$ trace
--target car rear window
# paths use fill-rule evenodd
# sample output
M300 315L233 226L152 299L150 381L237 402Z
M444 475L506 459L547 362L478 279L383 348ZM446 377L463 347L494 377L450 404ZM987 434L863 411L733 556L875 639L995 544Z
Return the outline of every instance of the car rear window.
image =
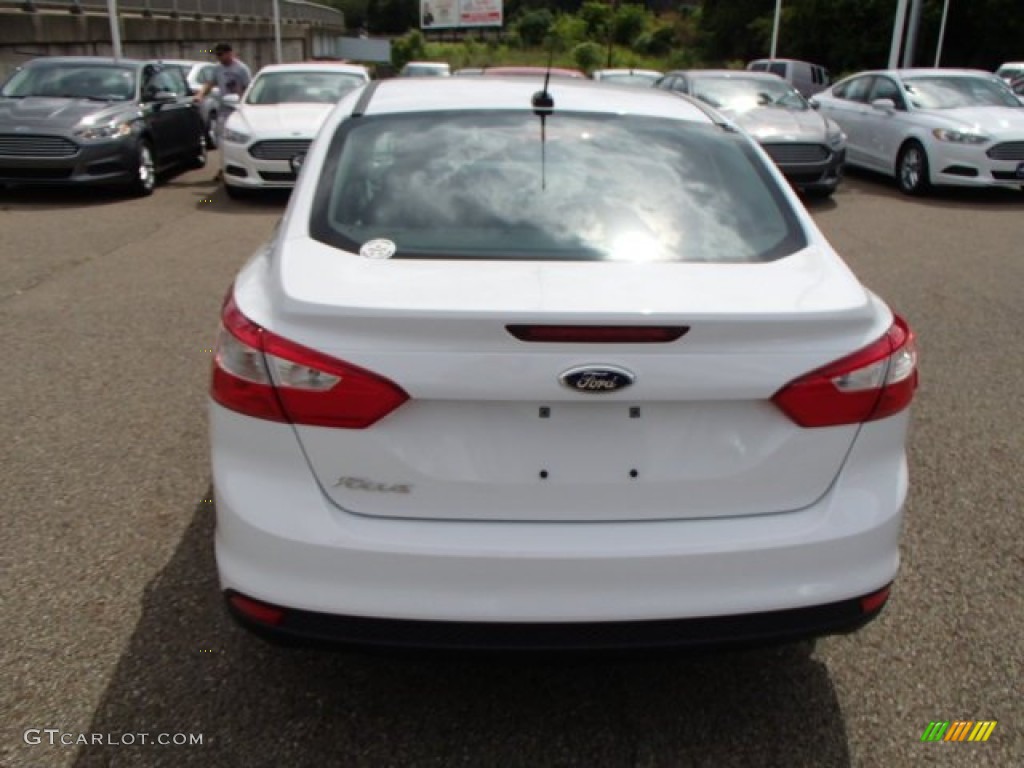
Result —
M342 123L331 142L315 194L309 229L316 240L353 253L372 241L389 241L384 248L396 258L506 260L570 260L754 262L778 259L806 246L805 235L787 199L749 139L715 125L637 116L554 113L543 122L530 111L484 111L420 113L353 118Z

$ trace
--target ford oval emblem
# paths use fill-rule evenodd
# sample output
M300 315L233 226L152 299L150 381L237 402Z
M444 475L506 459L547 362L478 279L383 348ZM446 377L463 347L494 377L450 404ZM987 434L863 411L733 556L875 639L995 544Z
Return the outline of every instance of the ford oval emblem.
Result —
M622 368L611 366L588 365L574 368L564 372L559 378L560 382L565 386L579 392L592 394L610 393L627 387L635 383L635 376L630 372Z

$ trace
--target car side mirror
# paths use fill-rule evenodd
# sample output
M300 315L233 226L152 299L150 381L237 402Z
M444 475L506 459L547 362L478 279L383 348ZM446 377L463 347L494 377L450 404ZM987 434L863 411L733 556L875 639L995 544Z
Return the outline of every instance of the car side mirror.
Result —
M813 110L818 110L822 107L821 106L820 102L812 99L808 102L810 106Z
M145 96L145 100L150 102L161 103L173 102L178 98L176 94L170 91L163 90L147 89Z
M240 103L240 99L239 95L235 94L227 94L223 96L222 101L225 105L236 106Z
M896 111L896 103L891 99L883 98L872 100L871 106L875 109L887 113L892 113Z

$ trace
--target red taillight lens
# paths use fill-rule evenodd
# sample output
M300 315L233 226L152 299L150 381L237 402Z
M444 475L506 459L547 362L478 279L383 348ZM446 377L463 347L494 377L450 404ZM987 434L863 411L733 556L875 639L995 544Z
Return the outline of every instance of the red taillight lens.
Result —
M235 609L248 618L257 622L273 626L277 626L283 622L286 613L284 609L254 600L240 594L234 593L227 599Z
M213 369L211 393L214 400L225 407L253 417L305 425L357 429L369 427L408 400L408 394L392 382L373 373L282 338L254 324L239 311L232 297L225 302Z
M802 427L820 427L853 424L885 418L906 408L913 398L918 380L915 337L904 319L898 315L886 335L858 352L793 381L774 395L772 401L794 421Z
M887 601L890 595L891 587L888 586L876 592L861 598L860 603L861 609L864 614L872 613L880 609Z
M567 343L664 343L677 340L690 329L685 326L599 326L545 325L508 325L505 329L517 339L530 342Z

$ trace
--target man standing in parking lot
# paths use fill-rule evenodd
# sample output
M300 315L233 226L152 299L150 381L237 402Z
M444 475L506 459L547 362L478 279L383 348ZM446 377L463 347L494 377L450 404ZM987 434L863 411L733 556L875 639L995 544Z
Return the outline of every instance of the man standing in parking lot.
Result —
M196 102L201 104L203 100L215 86L219 89L218 119L216 129L216 139L219 147L225 122L231 110L231 106L224 103L224 97L230 94L240 97L248 86L252 78L250 68L235 55L231 45L227 43L218 43L213 50L218 62L211 79L204 83L194 98Z

